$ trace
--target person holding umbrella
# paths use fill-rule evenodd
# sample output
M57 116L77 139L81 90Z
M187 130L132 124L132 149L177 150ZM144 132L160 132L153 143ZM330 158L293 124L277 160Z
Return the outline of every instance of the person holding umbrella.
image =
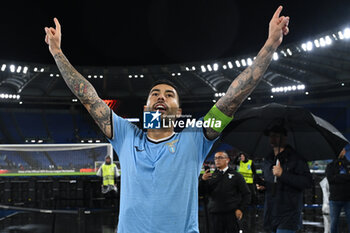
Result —
M329 200L331 223L331 233L338 233L338 228L340 212L344 208L346 215L349 231L350 233L350 163L345 156L346 152L345 147L340 153L337 159L335 159L327 165L326 172L327 178L329 183L330 193Z
M312 177L306 162L292 147L287 144L287 131L282 125L275 125L264 132L269 136L270 145L273 149L273 154L271 154L265 158L263 167L264 177L264 182L256 185L259 190L265 190L264 219L264 227L268 232L285 233L292 233L297 231L301 226L301 214L303 206L303 190L311 186L312 184Z

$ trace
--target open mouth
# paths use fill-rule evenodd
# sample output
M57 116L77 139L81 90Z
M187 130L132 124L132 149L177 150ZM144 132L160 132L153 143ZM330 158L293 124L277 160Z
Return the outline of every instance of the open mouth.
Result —
M155 110L161 112L162 113L166 112L167 109L165 104L156 104L154 107Z

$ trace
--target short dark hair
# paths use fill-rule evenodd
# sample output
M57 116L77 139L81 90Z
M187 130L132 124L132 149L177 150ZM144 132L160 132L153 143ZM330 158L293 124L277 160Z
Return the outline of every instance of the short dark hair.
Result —
M151 87L149 89L149 93L152 89L152 88L156 86L161 84L165 84L170 86L174 88L176 91L179 103L179 107L181 102L180 99L179 90L175 84L171 81L166 79L161 79L159 80L158 80L152 83Z

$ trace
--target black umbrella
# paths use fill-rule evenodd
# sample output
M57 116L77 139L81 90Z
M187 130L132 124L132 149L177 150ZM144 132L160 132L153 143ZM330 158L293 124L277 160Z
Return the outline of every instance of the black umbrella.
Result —
M340 152L349 142L336 128L326 121L314 115L306 109L302 107L284 105L273 103L258 107L250 108L237 113L234 119L223 133L222 138L224 142L228 143L245 152L255 157L262 157L271 153L272 149L267 136L263 132L274 125L282 125L288 130L288 143L301 155L308 161L331 159L336 158Z

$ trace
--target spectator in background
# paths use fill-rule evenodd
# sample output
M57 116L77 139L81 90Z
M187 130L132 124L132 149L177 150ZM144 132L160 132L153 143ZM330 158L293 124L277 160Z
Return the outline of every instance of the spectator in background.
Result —
M342 209L344 208L346 215L349 231L350 233L350 165L349 161L345 157L346 152L345 147L340 153L337 159L335 159L327 165L326 172L327 178L329 183L330 193L329 200L331 223L331 233L338 233L339 217Z
M264 180L259 181L257 185L258 190L265 190L264 219L264 227L267 232L282 233L295 233L302 225L302 221L301 214L303 206L303 191L312 185L312 177L306 161L298 155L298 154L292 147L287 144L287 130L282 126L276 125L265 131L265 133L269 138L270 143L273 150L271 154L266 156L263 166L263 170Z
M251 194L251 198L248 203L249 205L246 212L245 216L243 218L243 224L244 232L250 233L251 232L255 232L256 213L257 195L256 187L255 182L254 182L257 177L256 173L256 169L254 164L252 160L248 159L247 155L243 152L239 152L238 156L236 159L235 164L238 172L242 175L246 182Z
M239 232L239 225L238 221L242 220L244 210L245 210L250 199L250 192L242 175L241 175L233 169L228 167L229 162L230 160L226 152L217 152L214 157L216 169L212 175L209 169L205 171L199 184L199 189L201 193L209 195L209 203L208 208L210 215L211 225L213 233L234 233Z
M243 152L240 152L236 162L237 170L243 177L245 180L251 193L251 199L249 203L250 204L256 204L256 187L254 183L254 179L256 176L256 169L254 164L252 160L248 159L247 155Z
M111 158L108 154L105 158L105 161L99 169L97 173L98 176L102 177L103 182L102 187L102 193L105 195L106 199L116 199L117 195L116 195L118 190L117 188L116 181L115 179L119 177L119 173L117 168L115 164L111 161Z

